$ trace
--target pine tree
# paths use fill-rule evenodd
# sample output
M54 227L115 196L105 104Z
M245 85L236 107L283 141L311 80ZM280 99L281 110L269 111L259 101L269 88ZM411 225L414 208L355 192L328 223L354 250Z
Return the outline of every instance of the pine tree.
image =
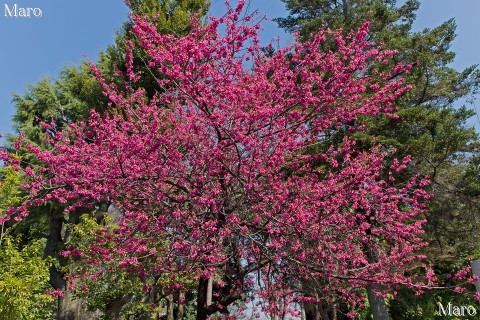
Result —
M302 39L308 39L312 33L320 29L342 29L345 34L367 20L371 22L369 34L371 41L397 51L394 61L413 65L411 73L405 76L406 82L412 86L411 90L397 101L399 108L398 117L376 117L364 119L370 128L368 132L355 135L360 147L378 143L396 149L396 156L412 154L410 172L429 175L432 179L431 190L436 196L430 201L426 236L431 244L427 252L430 258L439 265L439 275L454 271L459 264L458 260L469 254L478 253L477 241L472 241L479 233L477 213L479 208L478 185L473 182L478 175L478 136L474 129L467 126L466 122L475 113L460 104L473 97L479 86L480 74L475 65L459 71L450 66L456 55L449 49L455 37L456 22L451 19L434 28L415 32L411 29L421 2L414 0L408 0L400 7L395 0L282 0L290 13L289 17L276 19L280 26L290 32L297 31ZM336 44L331 40L325 49L336 50Z

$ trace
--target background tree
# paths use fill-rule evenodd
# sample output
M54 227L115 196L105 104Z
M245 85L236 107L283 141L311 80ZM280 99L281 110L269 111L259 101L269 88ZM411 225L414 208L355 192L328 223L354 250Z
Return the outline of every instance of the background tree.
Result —
M0 234L0 319L32 319L46 320L51 318L55 308L54 299L44 292L49 289L48 282L48 260L43 259L43 251L44 241L40 240L28 242L25 238L15 238L10 235L12 230L11 223L2 220ZM0 216L4 216L8 208L22 202L22 196L19 190L20 180L19 174L11 167L2 167L1 172L0 197Z
M372 41L397 51L394 61L413 65L411 72L404 77L413 88L398 100L400 118L376 117L366 120L369 130L354 135L360 146L367 146L378 143L396 148L396 156L413 155L408 171L430 175L432 179L431 191L436 196L430 201L426 229L430 246L426 252L432 261L439 266L437 270L440 276L456 272L455 266L467 263L466 257L478 253L477 237L478 233L478 197L476 191L469 193L464 186L474 187L470 182L473 172L479 168L474 164L478 156L478 136L474 129L467 126L466 121L475 113L457 104L469 99L478 91L479 73L475 65L459 72L449 66L456 55L449 48L455 37L455 21L451 19L437 27L417 32L411 30L420 2L415 0L407 0L400 7L395 0L349 0L337 1L283 0L291 16L276 19L280 26L288 31L299 31L302 39L308 39L318 30L330 28L334 29L343 28L345 34L366 20L371 21L369 36ZM415 314L417 306L409 299L409 311L391 313L397 317L401 314ZM333 41L326 43L326 49L337 50ZM439 299L442 293L436 292L434 299ZM420 319L427 313L421 312L417 314ZM399 297L395 299L404 301L407 297ZM430 308L427 302L424 308Z
M3 237L0 247L0 315L1 319L32 319L47 320L51 318L55 310L55 306L54 299L45 292L49 289L48 280L49 276L48 271L48 267L49 261L42 258L44 243L41 241L35 241L23 246L19 244L19 241L7 235Z

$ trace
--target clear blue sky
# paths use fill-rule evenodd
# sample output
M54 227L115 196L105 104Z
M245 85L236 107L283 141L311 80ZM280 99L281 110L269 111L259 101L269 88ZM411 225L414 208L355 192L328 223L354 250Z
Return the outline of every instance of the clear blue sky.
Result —
M65 65L78 64L85 55L94 60L99 51L114 41L115 31L127 18L128 11L122 0L5 0L0 3L0 39L1 43L0 58L2 65L0 76L0 134L11 132L11 117L14 110L11 100L11 93L24 93L29 83L35 83L44 77L55 77ZM453 67L462 68L480 62L480 20L477 15L480 10L480 0L422 0L422 6L418 14L415 28L419 30L428 27L433 27L450 18L456 18L458 36L451 48L458 54ZM287 14L280 0L251 0L250 10L260 9L261 13L273 18ZM5 17L5 4L12 8L15 3L20 7L39 7L42 11L42 17L26 19ZM264 39L269 40L278 35L282 36L281 44L290 43L292 39L291 35L286 35L270 20L264 23ZM220 14L224 8L224 0L212 0L212 11L214 15ZM479 126L479 119L472 119L471 125ZM475 108L480 112L480 107Z

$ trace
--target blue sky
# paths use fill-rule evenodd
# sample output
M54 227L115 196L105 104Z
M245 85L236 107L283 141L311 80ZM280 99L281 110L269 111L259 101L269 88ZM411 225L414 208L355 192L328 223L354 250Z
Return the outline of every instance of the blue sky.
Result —
M11 117L14 111L11 101L12 93L22 94L26 90L29 83L35 83L44 77L56 77L65 65L77 64L83 59L85 54L91 59L95 59L99 51L112 42L115 36L115 30L127 19L128 11L122 0L1 0L0 5L0 39L1 43L0 58L2 66L0 74L0 134L11 132ZM480 10L480 0L422 0L422 5L417 17L415 29L420 30L426 27L433 27L450 18L456 18L458 36L451 48L458 54L453 67L463 68L480 62L480 20L477 15ZM258 9L271 18L287 15L281 0L251 0L250 10ZM5 4L11 9L15 3L19 7L41 8L42 18L5 18ZM281 36L281 45L292 42L292 37L276 27L276 23L268 21L264 23L263 38L267 41L276 36ZM212 13L218 16L224 9L223 0L212 0ZM470 123L479 127L479 118L474 118ZM480 107L475 108L480 112Z

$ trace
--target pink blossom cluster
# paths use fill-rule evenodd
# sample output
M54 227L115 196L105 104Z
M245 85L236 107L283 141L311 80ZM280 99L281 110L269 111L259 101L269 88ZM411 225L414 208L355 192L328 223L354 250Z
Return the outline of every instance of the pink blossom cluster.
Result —
M184 37L158 34L155 26L142 17L134 17L133 30L150 59L146 63L157 75L157 95L147 98L143 88L135 89L134 84L143 76L132 67L134 44L129 41L126 60L125 87L107 82L98 69L92 67L111 102L109 111L102 115L92 110L88 123L77 123L51 139L51 149L45 150L29 145L30 150L44 165L41 169L27 168L29 198L16 213L24 216L30 207L56 201L65 205L67 212L94 207L97 203L106 202L119 208L122 217L114 231L106 228L98 232L98 241L83 252L73 248L64 255L87 258L91 264L117 263L117 267L139 274L171 275L174 279L163 284L173 290L183 288L182 279L215 279L215 288L228 287L228 291L214 290L213 305L205 306L210 314L244 297L248 290L254 290L266 302L264 308L272 314L279 314L295 302L316 300L301 289L303 283L323 283L324 292L335 292L351 303L362 302L355 290L372 282L387 285L401 284L424 286L421 280L406 275L413 262L424 258L417 251L427 244L421 240L423 201L430 196L422 189L429 181L416 175L404 184L393 178L407 166L409 159L393 160L391 167L381 146L367 150L359 149L348 133L364 129L361 118L383 114L394 116L396 99L408 89L398 75L408 71L409 66L398 65L384 71L366 72L372 61L388 63L394 52L377 50L367 41L368 23L345 39L338 33L320 33L312 40L267 54L260 47L258 36L259 25L242 17L243 1L238 5L220 19L212 18L207 25L193 24L191 33ZM327 38L334 38L337 48L335 52L319 50Z

